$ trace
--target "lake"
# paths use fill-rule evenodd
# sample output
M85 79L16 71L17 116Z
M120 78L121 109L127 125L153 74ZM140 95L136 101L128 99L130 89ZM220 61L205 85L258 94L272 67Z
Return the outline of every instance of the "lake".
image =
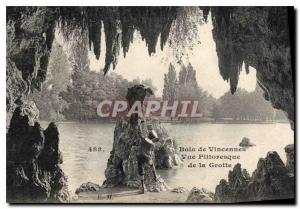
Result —
M246 168L250 174L255 170L259 157L265 157L268 151L277 151L284 163L286 159L284 148L287 144L294 143L294 132L290 129L290 125L282 123L266 124L213 124L209 123L193 124L176 124L164 123L163 125L169 133L169 135L177 140L178 146L187 148L190 147L196 148L196 152L183 152L180 154L193 155L197 156L201 154L225 155L227 154L240 156L240 160L226 160L227 163L233 166L238 162L242 163L242 168ZM112 148L113 138L114 124L87 123L69 122L60 122L58 126L60 134L60 149L63 154L63 161L62 168L68 177L69 187L73 193L82 183L90 181L101 185L105 179L104 172L109 155ZM208 160L190 159L184 161L183 165L171 170L159 170L158 173L168 184L171 187L183 186L189 189L196 187L204 187L214 192L215 187L219 182L221 178L227 179L228 173L232 168L214 168L208 167L209 163L219 164L225 160ZM208 149L208 147L231 148L237 148L243 137L248 137L256 146L248 148L244 151L238 152L209 152L208 150L200 152L197 151L200 147ZM187 167L190 163L194 163L198 166L194 168ZM206 168L198 167L199 162L206 165ZM45 129L47 123L43 122L42 125Z

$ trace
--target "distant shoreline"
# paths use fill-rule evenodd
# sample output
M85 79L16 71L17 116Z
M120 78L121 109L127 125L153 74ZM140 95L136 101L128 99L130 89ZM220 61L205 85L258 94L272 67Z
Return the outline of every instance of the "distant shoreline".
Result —
M238 120L232 121L198 121L190 122L178 121L162 120L161 123L172 124L180 124L184 125L185 124L189 125L200 124L279 124L289 124L289 121L284 121L280 120L276 121L277 120L271 121L242 121ZM55 121L53 122L60 123L84 123L89 124L87 123L98 124L114 124L117 122L115 121L107 121L91 120L83 121L75 120L63 120L61 121ZM48 123L52 121L48 120L40 120L40 122L44 123Z

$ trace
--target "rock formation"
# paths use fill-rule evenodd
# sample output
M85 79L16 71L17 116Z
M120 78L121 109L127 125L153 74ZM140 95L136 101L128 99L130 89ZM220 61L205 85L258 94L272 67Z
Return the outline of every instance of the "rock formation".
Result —
M156 167L170 168L181 163L181 159L177 153L174 140L172 140L161 126L158 121L151 118L144 118L137 113L134 113L129 116L125 116L119 119L115 127L114 134L113 148L110 154L105 172L106 179L103 186L110 187L124 185L130 187L134 187L138 188L143 186L149 191L164 191L168 188L163 179L156 174ZM129 88L126 97L127 102L130 110L134 106L136 102L139 102L142 108L145 97L153 94L152 90L141 85L134 85L133 87ZM143 111L141 107L141 112Z
M178 193L187 193L188 191L186 188L182 187L178 187L171 189L171 192Z
M294 175L294 167L295 163L294 158L294 144L290 144L286 146L285 149L287 159L286 166L288 170L291 175Z
M153 128L157 133L159 137L159 139L155 144L155 162L156 168L162 169L169 168L173 168L174 166L178 166L182 164L183 163L180 154L179 154L177 149L176 140L171 138L167 132L157 119L151 119L149 122L151 123Z
M7 200L12 203L23 202L67 202L69 199L69 194L67 186L67 179L59 165L62 163L62 156L58 148L59 136L57 128L54 123L50 123L47 129L43 130L38 122L38 116L39 112L34 103L24 103L16 108L11 120L7 136Z
M117 122L114 133L114 140L113 147L105 172L106 180L104 184L109 187L120 185L139 188L141 182L141 178L138 172L137 152L139 148L138 141L139 137L136 127L130 123L130 118L124 117ZM149 132L148 128L154 129L158 133L159 139L155 144L155 156L152 157L157 168L170 168L183 162L177 153L174 140L167 136L165 131L156 120L149 119L144 122L142 128L145 132ZM163 191L167 189L167 185L164 183L163 179L159 178L158 181L153 181L152 172L151 173L152 167L149 166L146 170L146 172L149 177L146 183L148 191Z
M190 192L186 201L186 203L213 203L214 194L211 192L210 192L204 188L199 189L195 187L190 191Z
M240 164L236 164L233 169L233 170L229 172L228 181L222 179L217 187L216 186L214 201L220 203L243 202L256 201L267 200L290 199L294 199L294 178L290 176L288 170L276 152L268 152L266 158L261 158L258 163L256 169L253 173L251 177L245 169L242 170Z
M244 137L240 143L239 146L242 147L249 147L254 146L256 145L252 143L249 138L245 137Z
M100 185L90 182L86 182L88 183L83 183L80 187L76 189L75 193L78 194L84 192L94 192L99 191L101 187L100 186Z
M232 189L230 188L228 183L225 179L221 179L219 185L216 186L215 192L214 201L218 203L230 203L235 202L235 200Z
M227 181L223 179L221 180L219 185L217 185L215 193L215 201L225 203L236 202L236 200L244 199L248 198L247 195L247 183L248 185L250 179L249 175L245 169L243 171L240 164L236 164L233 169L233 171L229 171L228 180L228 184Z
M7 127L10 123L10 120L15 109L20 101L25 99L26 95L33 89L39 89L46 76L48 61L54 36L55 21L52 10L50 10L44 7L7 7L7 14L6 35L7 39L6 46L7 57L6 58L7 62L6 71L7 78L6 83L6 101L7 123Z

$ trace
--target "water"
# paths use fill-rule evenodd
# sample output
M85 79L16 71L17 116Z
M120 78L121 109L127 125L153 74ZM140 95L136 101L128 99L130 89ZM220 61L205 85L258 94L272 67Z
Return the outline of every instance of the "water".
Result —
M229 147L237 147L243 137L248 137L257 146L249 148L244 152L238 152L225 153L217 152L213 153L205 152L202 154L223 154L240 155L241 160L223 161L234 165L238 162L242 163L242 167L247 169L251 174L255 168L260 157L265 157L268 151L277 151L284 162L286 161L284 149L286 145L294 142L294 136L289 124L189 124L163 124L168 131L170 135L177 139L178 146L187 147L191 146L195 148L213 146L224 148ZM63 161L62 168L68 177L69 187L73 192L83 183L89 181L101 184L105 179L104 172L109 155L112 148L114 124L97 124L89 123L65 122L58 124L60 135L60 148L63 154ZM183 186L189 189L193 187L204 187L213 191L221 178L227 178L228 172L232 168L209 168L208 164L212 162L217 163L221 160L185 160L184 165L178 168L169 170L159 170L159 173L171 187ZM206 164L206 168L187 168L188 164L192 162ZM201 154L201 152L182 152L182 154ZM41 125L46 125L46 122Z

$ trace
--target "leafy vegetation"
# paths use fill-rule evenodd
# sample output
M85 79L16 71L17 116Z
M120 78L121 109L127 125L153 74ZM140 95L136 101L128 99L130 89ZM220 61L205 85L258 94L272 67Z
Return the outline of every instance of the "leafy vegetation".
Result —
M205 118L206 117L213 118L215 121L220 120L249 121L264 121L277 119L278 120L286 119L285 115L281 111L273 109L270 103L263 98L264 91L257 84L255 91L249 92L244 89L238 88L236 92L233 95L230 91L226 92L221 98L217 99L210 95L200 87L196 79L196 71L190 63L186 66L182 65L177 78L176 70L171 63L167 74L166 73L164 79L163 100L189 100L198 101Z
M29 96L37 105L40 110L40 118L43 120L65 120L88 121L95 121L100 119L97 115L97 107L100 101L104 99L124 99L128 88L136 84L142 84L150 88L155 92L157 89L153 84L151 79L141 80L139 78L129 81L120 75L114 73L104 76L102 72L91 71L89 65L87 38L81 38L71 45L68 51L68 57L61 46L56 42L54 42L50 58L47 79L43 84L40 92L35 92ZM186 65L181 65L178 75L174 66L170 63L168 71L164 76L164 85L162 99L170 101L179 100L181 101L188 100L198 101L202 112L206 118L212 118L217 121L227 119L233 120L262 121L284 118L283 114L273 109L270 103L263 99L263 91L258 85L254 92L248 92L243 89L237 89L237 92L233 95L228 91L221 97L217 99L203 90L196 80L196 71L191 64ZM187 121L184 117L179 120Z

